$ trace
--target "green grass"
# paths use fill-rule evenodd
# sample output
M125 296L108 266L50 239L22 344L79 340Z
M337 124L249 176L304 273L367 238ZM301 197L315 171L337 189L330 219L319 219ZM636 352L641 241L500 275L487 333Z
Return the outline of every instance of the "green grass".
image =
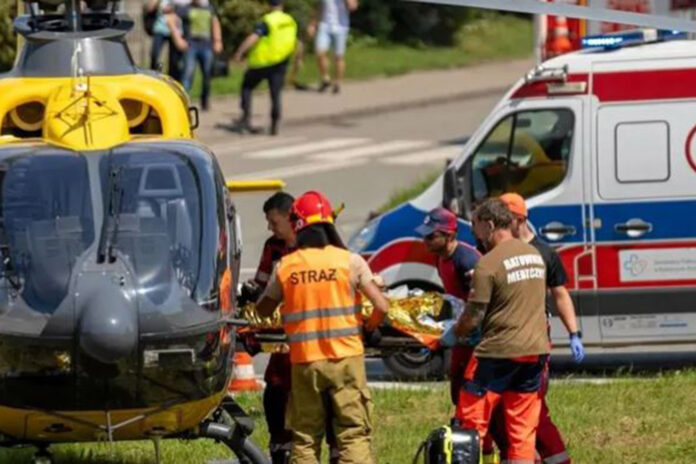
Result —
M442 170L435 170L423 176L412 185L407 187L400 188L393 191L385 203L378 207L377 213L381 214L395 207L416 197L425 190L436 180L438 176L442 174Z
M417 47L395 44L380 44L368 38L359 38L350 43L346 58L346 79L359 79L400 75L419 70L444 69L466 66L487 61L530 56L533 48L533 29L531 21L511 16L493 15L465 26L458 34L457 41L459 45L447 47ZM230 76L214 79L212 83L212 94L231 94L239 91L244 68L242 65L231 65ZM319 75L315 57L307 54L305 64L299 75L299 81L313 84L319 81ZM199 84L195 83L193 95L198 95Z
M613 383L601 385L553 383L547 399L553 416L567 442L575 463L696 463L696 395L696 371L677 371L654 378L620 377ZM414 452L430 430L445 423L453 412L447 387L443 384L431 390L381 390L372 392L376 407L374 448L379 464L410 463ZM61 445L54 448L57 463L104 464L148 464L154 462L150 442L117 443L112 449L107 445ZM224 448L209 441L182 442L165 440L162 445L164 463L202 464L211 459L222 459L228 456ZM261 395L240 395L239 402L256 420L257 428L253 438L265 447L268 437L262 414ZM19 464L29 462L31 450L0 451L0 464Z

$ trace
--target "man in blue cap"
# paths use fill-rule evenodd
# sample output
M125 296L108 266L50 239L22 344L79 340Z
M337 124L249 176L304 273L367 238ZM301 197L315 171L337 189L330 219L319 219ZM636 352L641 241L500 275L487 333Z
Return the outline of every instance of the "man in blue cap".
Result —
M472 273L480 257L476 249L457 240L458 219L456 215L447 209L440 207L432 210L425 218L423 223L416 228L416 232L423 237L424 243L428 250L437 256L437 269L446 293L464 301L468 301ZM452 402L456 405L458 401L464 370L473 352L473 346L467 341L465 344L456 344L452 349L450 369L450 375Z

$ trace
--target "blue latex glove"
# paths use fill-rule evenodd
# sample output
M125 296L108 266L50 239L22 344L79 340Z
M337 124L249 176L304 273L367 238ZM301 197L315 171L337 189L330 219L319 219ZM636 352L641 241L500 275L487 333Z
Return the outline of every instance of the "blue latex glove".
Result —
M454 347L457 343L457 337L454 332L455 320L448 320L443 323L443 332L440 340L442 345L445 347Z
M577 334L570 334L570 345L571 351L573 355L574 361L579 364L584 359L585 355L584 347L581 340Z
M480 341L481 335L480 329L473 330L467 338L458 337L455 333L456 320L443 321L443 332L440 340L442 345L445 347L453 347L457 345L462 345L475 346Z

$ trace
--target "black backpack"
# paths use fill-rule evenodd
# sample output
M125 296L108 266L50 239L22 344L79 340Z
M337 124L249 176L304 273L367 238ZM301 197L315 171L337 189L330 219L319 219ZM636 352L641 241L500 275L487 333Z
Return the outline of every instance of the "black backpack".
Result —
M151 11L148 11L146 5L143 6L142 18L145 31L151 37L154 33L154 26L159 14L159 2L157 7Z

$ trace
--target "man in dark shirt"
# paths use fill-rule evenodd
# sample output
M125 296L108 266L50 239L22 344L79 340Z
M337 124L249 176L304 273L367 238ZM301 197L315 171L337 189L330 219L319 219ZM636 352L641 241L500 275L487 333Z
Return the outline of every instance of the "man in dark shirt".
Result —
M472 272L479 259L480 255L474 248L457 240L457 231L458 225L456 215L444 208L435 208L426 217L423 224L416 229L417 233L423 236L424 242L429 251L437 256L437 269L446 293L454 296L464 301L468 301ZM468 341L464 343L455 345L452 349L450 368L450 382L452 403L456 405L459 397L464 370L473 352L473 345Z
M269 447L273 464L284 464L289 461L289 457L292 441L292 431L285 429L285 415L290 389L290 362L288 352L278 352L271 355L264 377L266 384L263 399L265 416L268 426L270 437ZM295 236L289 217L294 198L285 192L278 192L267 199L263 206L263 210L268 224L268 229L273 233L265 243L255 277L251 282L247 282L242 292L246 294L245 299L255 301L267 286L269 278L277 262L295 248Z
M569 333L572 353L576 362L581 362L584 357L584 350L581 340L581 335L577 328L577 322L573 302L565 286L568 278L558 253L547 244L534 235L527 224L527 209L525 201L518 193L506 193L499 198L508 208L513 215L513 233L521 240L535 247L541 255L547 267L546 284L547 290L553 298L559 317ZM536 441L536 448L544 462L558 464L570 464L571 460L560 432L552 420L545 398L548 385L548 365L546 367L542 381L542 403ZM505 437L501 430L504 420L499 411L495 416L492 427L499 429L493 432L499 447L506 448L506 443L497 437ZM548 295L545 302L547 315L551 315L551 300Z

